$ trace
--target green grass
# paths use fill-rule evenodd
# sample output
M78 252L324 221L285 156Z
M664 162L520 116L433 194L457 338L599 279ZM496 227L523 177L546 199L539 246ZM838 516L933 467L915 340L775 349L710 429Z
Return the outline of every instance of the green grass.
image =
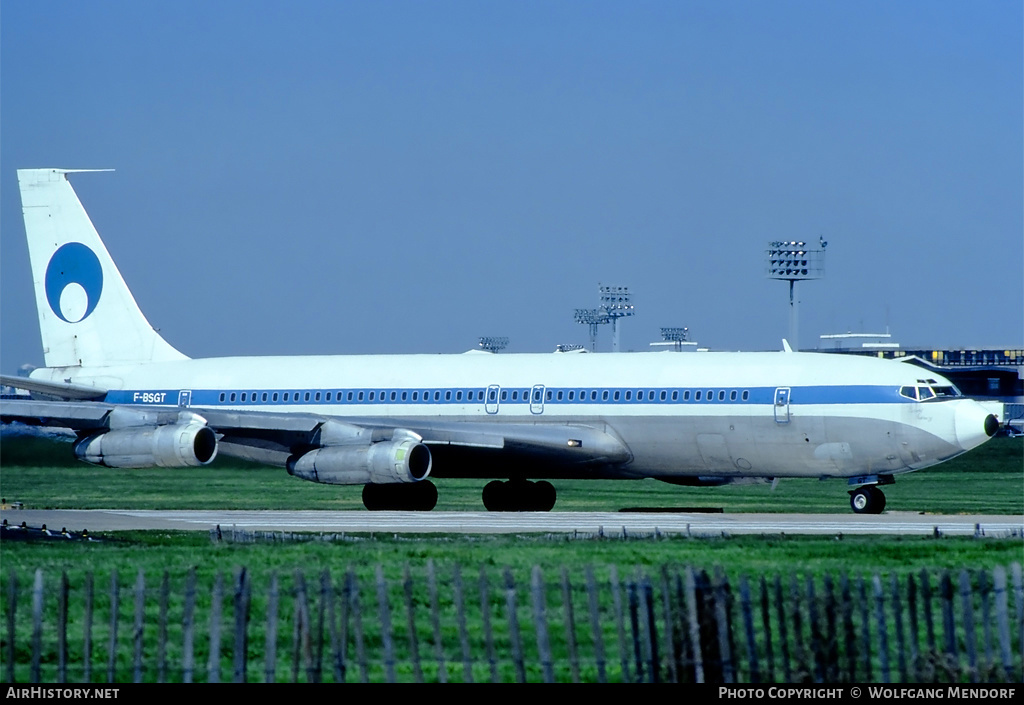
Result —
M935 590L944 569L954 576L966 565L973 574L1020 560L1021 539L915 538L762 538L567 540L515 537L357 538L351 541L242 544L213 543L204 533L132 532L104 538L100 543L42 542L4 542L0 579L5 595L0 604L0 623L6 623L9 608L7 588L15 574L20 585L15 659L16 681L28 680L32 661L33 575L38 568L44 577L42 681L55 680L57 640L53 626L57 619L56 585L65 571L69 586L70 679L81 680L86 574L93 577L92 680L105 680L111 618L110 580L116 571L119 597L115 681L132 679L137 575L145 577L144 680L155 679L155 643L160 611L160 584L166 571L170 588L168 631L169 680L181 680L184 590L189 570L196 572L196 680L205 680L214 589L219 575L223 584L221 678L230 678L233 657L234 589L240 565L246 567L252 586L248 658L249 679L261 681L271 575L279 580L276 680L307 677L294 643L301 571L310 618L317 620L321 572L329 571L336 601L342 599L341 578L350 572L358 583L370 680L385 680L382 610L376 576L379 565L384 580L400 680L413 680L409 664L409 608L404 581L409 576L419 649L427 680L438 679L427 572L432 564L438 581L439 620L450 679L461 680L461 653L452 583L460 565L476 680L488 680L478 586L482 571L489 585L488 607L502 681L515 680L505 589L506 567L515 585L515 598L529 681L541 680L531 588L532 566L542 570L548 624L558 680L569 680L565 634L567 617L559 580L564 569L569 577L583 662L583 680L596 680L585 577L588 566L594 567L610 680L620 680L612 575L626 589L630 581L652 580L655 605L661 606L663 567L672 577L686 564L714 575L720 566L735 590L745 575L757 591L761 575L770 587L778 577L788 602L797 588L803 596L813 580L819 616L827 608L825 575L832 577L833 597L839 597L840 576L849 576L855 599L861 579L866 583L870 601L872 575L896 576L902 585L926 567ZM804 625L804 662L793 652L794 673L809 673L813 667L807 650L809 603L801 596ZM743 653L741 618L733 611L733 632ZM349 659L356 658L352 616L348 619ZM359 680L357 669L351 662L348 680ZM968 676L957 671L951 678L961 680ZM659 606L659 630L665 629ZM872 602L871 629L876 629Z
M309 509L362 510L361 488L320 485L291 477L283 470L223 458L204 468L124 470L92 466L73 460L69 445L44 439L5 436L0 444L0 495L11 501L22 501L27 508L95 509L100 508L179 509ZM554 511L616 511L626 508L720 508L727 512L772 512L849 513L847 486L843 480L782 479L774 490L766 483L707 488L680 487L652 480L622 481L554 481L559 497ZM974 451L934 468L898 477L896 484L885 489L888 510L948 514L985 514L1024 515L1024 439L996 438ZM480 495L485 480L444 480L437 480L439 511L482 511Z
M607 539L578 540L521 536L350 537L348 541L238 544L212 541L205 532L149 532L111 532L100 542L3 542L2 574L13 570L23 574L39 569L49 572L65 570L79 575L86 571L107 572L128 566L154 575L165 570L181 574L194 565L211 573L242 565L256 572L333 569L355 566L365 569L380 563L391 570L406 563L421 566L428 562L509 568L524 572L536 564L547 571L565 567L580 574L586 565L652 566L689 564L705 568L721 565L733 573L761 574L792 565L816 574L877 570L906 571L925 566L932 568L988 568L1021 560L1021 539L926 538L832 537L771 537Z
M577 628L588 629L583 576L591 565L599 583L611 681L622 678L614 653L616 636L609 583L614 566L621 581L633 580L639 571L658 582L663 567L673 571L686 564L712 573L720 566L733 582L741 576L780 578L789 595L791 583L813 580L821 591L824 575L869 581L875 572L905 580L927 569L937 585L938 571L987 570L1022 560L1022 538L993 539L909 537L772 537L605 539L576 540L533 536L352 536L346 541L236 544L212 542L205 532L110 532L97 543L3 541L0 582L6 592L13 575L20 585L17 613L16 681L27 680L31 662L31 586L36 569L45 577L44 625L55 624L57 606L55 587L65 572L71 589L70 607L72 680L82 678L83 593L87 574L94 577L93 681L106 678L111 576L117 572L120 598L116 680L132 679L133 588L140 570L146 583L147 680L154 680L152 639L158 617L159 583L166 571L171 587L169 649L172 681L181 679L183 589L188 572L194 569L198 580L196 680L205 680L211 598L218 574L224 580L222 674L231 677L232 582L243 565L252 577L253 603L249 679L261 681L264 628L271 575L278 575L282 590L276 679L292 678L297 571L303 573L312 608L321 571L329 571L337 591L341 577L350 570L360 584L372 681L386 677L380 654L380 625L374 580L379 565L387 584L401 680L411 680L406 652L405 571L412 577L421 654L428 680L437 678L437 666L429 664L433 645L426 580L428 565L435 566L440 586L442 624L452 680L461 679L451 587L455 567L460 566L472 617L469 625L476 655L474 679L489 679L482 652L477 586L481 570L487 575L502 679L513 680L503 582L506 567L516 583L524 643L531 654L535 648L528 587L533 566L542 569L560 680L568 680L559 579L563 569L572 579ZM317 485L290 477L282 470L224 460L202 469L112 470L73 461L68 445L43 440L5 437L0 447L0 495L34 508L161 508L362 509L360 488ZM782 480L774 491L766 484L687 489L653 481L555 482L560 494L556 511L613 511L630 507L716 507L727 511L850 512L843 481ZM944 513L1024 514L1024 460L1021 439L995 439L978 450L938 468L905 476L886 490L891 510ZM480 510L481 480L440 480L439 510ZM42 678L52 681L56 670L56 638L52 626L43 628ZM535 654L527 667L530 680L541 678ZM593 661L584 664L584 680L595 679ZM10 606L0 599L0 623L4 623ZM348 680L359 679L353 667Z

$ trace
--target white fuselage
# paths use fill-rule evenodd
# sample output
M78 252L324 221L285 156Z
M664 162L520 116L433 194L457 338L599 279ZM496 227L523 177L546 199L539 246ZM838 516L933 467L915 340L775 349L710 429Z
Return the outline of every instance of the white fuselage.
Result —
M986 411L974 401L960 397L907 398L906 390L953 385L930 372L906 363L839 355L783 352L755 353L494 354L476 352L457 355L328 356L202 359L97 368L52 368L35 371L33 377L107 388L106 402L141 407L185 406L202 415L204 408L307 414L398 425L425 423L572 425L595 427L619 439L628 449L632 459L601 470L600 477L850 477L907 472L942 462L984 442ZM434 475L491 476L486 467L473 471L435 467ZM535 476L557 477L559 471L547 468Z

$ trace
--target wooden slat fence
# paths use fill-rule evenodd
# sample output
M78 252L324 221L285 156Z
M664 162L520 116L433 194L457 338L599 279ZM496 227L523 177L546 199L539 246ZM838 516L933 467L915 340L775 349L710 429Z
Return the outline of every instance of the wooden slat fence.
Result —
M1020 563L988 570L928 571L883 575L729 575L724 571L669 565L645 570L589 565L581 576L535 566L526 574L480 566L474 580L458 564L439 566L430 561L390 576L383 566L254 575L242 567L230 574L193 569L183 576L111 573L109 580L87 573L73 580L65 573L3 574L1 673L6 682L376 681L399 682L788 682L1021 682L1024 644L1024 590Z

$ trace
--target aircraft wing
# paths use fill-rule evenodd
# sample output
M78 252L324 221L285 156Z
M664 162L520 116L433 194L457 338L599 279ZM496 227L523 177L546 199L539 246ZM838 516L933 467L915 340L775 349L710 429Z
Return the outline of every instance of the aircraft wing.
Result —
M144 432L155 427L201 423L215 432L219 449L227 455L284 467L290 459L316 449L340 446L363 447L400 438L412 438L428 446L436 459L435 476L460 476L465 464L485 462L493 465L496 475L534 470L547 466L580 469L628 463L632 457L627 447L610 430L596 425L521 423L506 421L479 423L416 419L334 417L315 414L191 408L126 406L94 401L65 400L9 399L2 402L0 421L67 428L84 435L101 434L111 430ZM67 395L84 394L86 390L41 383L39 393L54 394L61 389ZM474 468L477 477L481 468Z

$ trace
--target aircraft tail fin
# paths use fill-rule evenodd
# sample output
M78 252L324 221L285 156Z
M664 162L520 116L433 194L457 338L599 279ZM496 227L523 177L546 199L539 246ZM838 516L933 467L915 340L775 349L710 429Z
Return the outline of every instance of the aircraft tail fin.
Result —
M187 358L164 340L152 327L142 313L68 180L68 173L97 170L28 169L17 170L46 367L95 366L183 360Z

